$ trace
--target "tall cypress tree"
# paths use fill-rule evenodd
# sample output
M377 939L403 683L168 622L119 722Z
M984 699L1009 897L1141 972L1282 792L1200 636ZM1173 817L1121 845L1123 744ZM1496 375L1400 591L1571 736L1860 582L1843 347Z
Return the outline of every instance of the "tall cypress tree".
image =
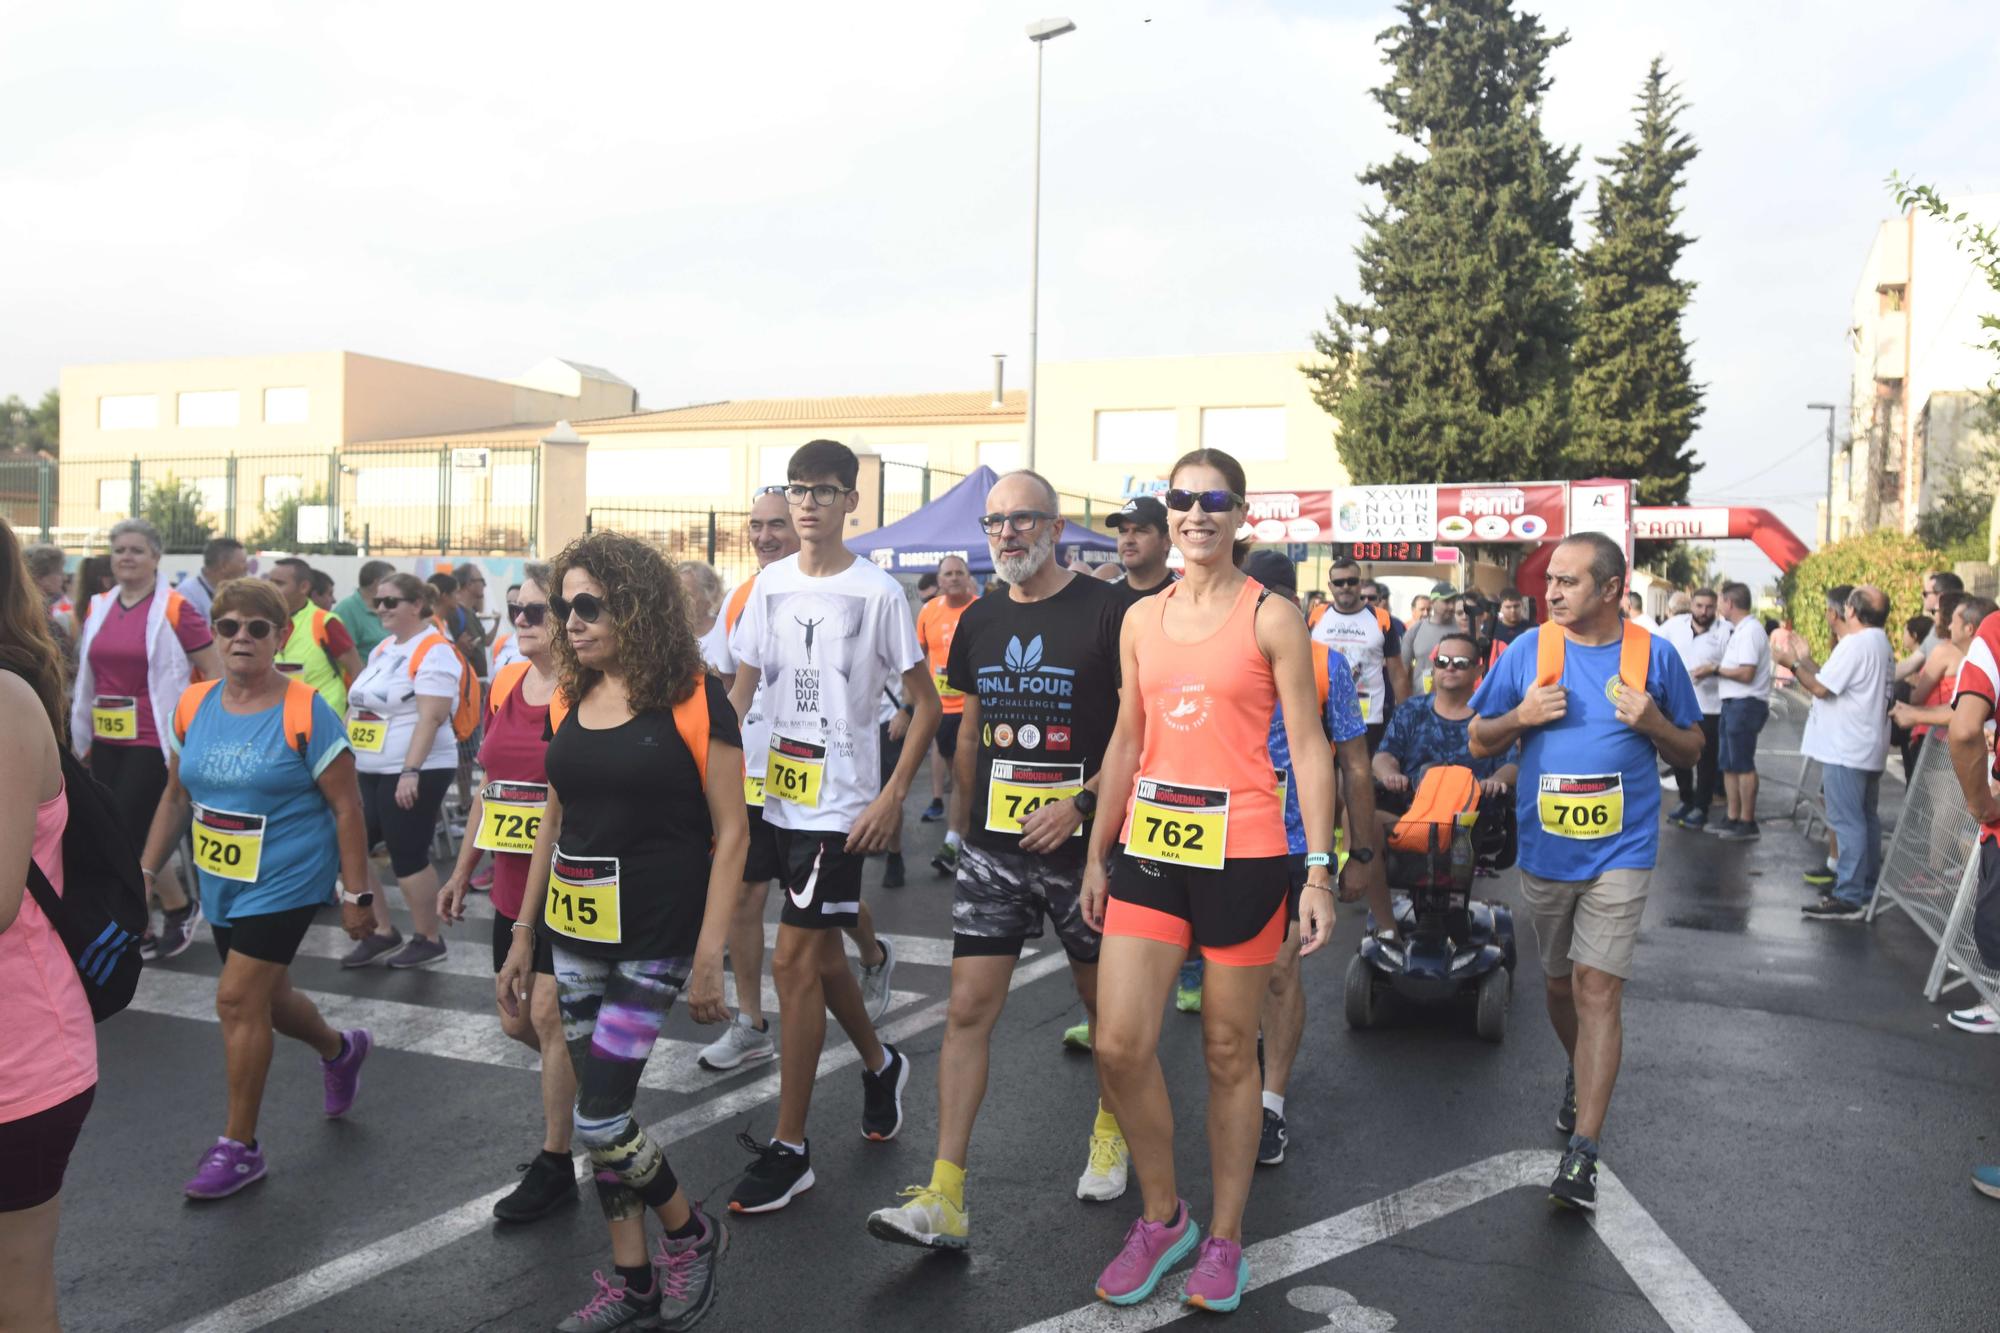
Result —
M1339 421L1337 444L1349 474L1359 483L1526 479L1555 475L1568 446L1570 359L1577 301L1571 264L1574 149L1557 149L1541 131L1548 58L1568 37L1548 34L1535 16L1516 12L1510 0L1403 0L1401 22L1380 34L1391 76L1372 95L1416 150L1365 170L1359 180L1382 191L1383 206L1363 213L1368 231L1358 250L1362 301L1338 303L1314 344L1330 364L1307 367L1316 401Z
M1578 259L1582 300L1575 351L1574 428L1569 476L1606 475L1636 477L1640 504L1685 503L1693 473L1701 467L1688 443L1702 412L1703 387L1695 383L1681 320L1695 285L1675 275L1676 265L1692 238L1676 229L1680 213L1675 199L1697 150L1692 138L1675 123L1684 105L1660 57L1653 59L1635 109L1636 133L1614 156L1596 159L1608 172L1599 178L1592 220L1594 243Z

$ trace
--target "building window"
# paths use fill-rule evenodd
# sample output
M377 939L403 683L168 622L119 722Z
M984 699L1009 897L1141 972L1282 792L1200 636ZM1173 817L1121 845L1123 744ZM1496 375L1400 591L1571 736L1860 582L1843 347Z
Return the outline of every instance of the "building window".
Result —
M533 504L536 468L533 463L495 463L492 469L489 499L492 504L524 507Z
M1878 287L1878 311L1882 314L1899 313L1904 307L1906 287L1902 284L1885 284Z
M267 424L304 424L308 418L308 391L304 386L266 388L263 392L263 421Z
M295 475L268 474L262 478L262 502L265 509L273 509L301 495L303 478Z
M233 427L239 425L240 413L239 393L235 390L185 392L178 394L177 423L183 427Z
M761 446L759 453L757 487L786 484L788 480L787 473L789 461L798 446L790 444Z
M132 513L130 483L129 478L109 478L98 481L98 508L101 514L128 515Z
M219 518L227 514L229 507L229 491L227 477L205 477L194 479L193 483L200 496L200 512L207 516Z
M1201 446L1226 451L1240 461L1282 461L1285 457L1286 410L1282 407L1230 407L1226 408L1203 408Z
M1095 460L1105 462L1167 466L1174 456L1177 433L1177 411L1169 409L1099 410L1095 415Z
M355 505L362 507L382 507L435 506L438 502L438 467L432 466L362 467L355 472Z
M977 460L980 465L989 467L1002 474L1025 467L1025 447L1022 441L985 441L977 444L976 449Z
M158 399L156 395L107 395L99 398L99 428L103 430L152 429L158 427Z
M586 495L615 505L631 497L700 497L706 501L731 493L732 451L726 447L633 449L591 448L586 461Z

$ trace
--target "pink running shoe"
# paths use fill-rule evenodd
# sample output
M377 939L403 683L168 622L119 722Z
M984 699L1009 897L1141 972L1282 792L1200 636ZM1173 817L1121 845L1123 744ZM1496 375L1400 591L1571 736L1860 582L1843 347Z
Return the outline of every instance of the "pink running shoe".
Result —
M331 1061L322 1061L324 1084L324 1114L332 1119L342 1116L351 1108L358 1091L361 1066L372 1049L372 1037L368 1029L354 1029L343 1033L344 1047L343 1053Z
M1100 1275L1096 1288L1099 1298L1115 1305L1134 1305L1151 1295L1167 1271L1194 1248L1200 1237L1185 1200L1177 1200L1177 1223L1169 1224L1150 1222L1141 1217L1131 1225L1120 1252Z
M1229 1312L1237 1308L1248 1285L1249 1267L1239 1243L1211 1235L1201 1243L1196 1262L1185 1284L1183 1299L1186 1304L1215 1312Z
M494 881L495 869L493 862L489 859L482 867L471 876L468 882L468 886L472 891L481 892L490 892Z
M226 1137L220 1137L203 1159L195 1175L184 1187L184 1194L192 1200L212 1200L224 1198L266 1176L266 1163L260 1148L252 1147Z

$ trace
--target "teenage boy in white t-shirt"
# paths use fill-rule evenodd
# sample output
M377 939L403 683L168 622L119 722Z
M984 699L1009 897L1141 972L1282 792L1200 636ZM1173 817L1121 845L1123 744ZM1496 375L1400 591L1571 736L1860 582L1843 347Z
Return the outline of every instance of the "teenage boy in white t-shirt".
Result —
M846 516L857 507L858 459L845 445L817 439L796 450L788 465L787 499L801 550L762 570L731 640L739 665L730 697L741 717L762 685L761 708L771 728L765 768L765 818L777 834L781 883L787 892L771 967L780 998L781 1080L777 1133L734 1189L729 1207L738 1214L776 1211L814 1183L805 1129L829 1008L863 1058L864 1137L886 1142L901 1128L901 1094L910 1070L904 1055L879 1041L842 949L840 928L857 924L865 856L892 846L901 826L902 806L936 731L941 711L903 589L891 576L848 550L843 543ZM901 675L905 700L916 707L899 764L884 784L879 773L878 705L889 679Z

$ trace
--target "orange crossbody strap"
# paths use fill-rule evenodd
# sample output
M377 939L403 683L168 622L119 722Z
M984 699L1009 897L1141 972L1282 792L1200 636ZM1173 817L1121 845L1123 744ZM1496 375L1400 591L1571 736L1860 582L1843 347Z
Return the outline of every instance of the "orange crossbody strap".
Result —
M507 664L494 675L489 697L489 710L496 715L508 696L519 684L531 665L528 661L522 660Z
M204 699L221 683L218 678L194 683L184 688L176 704L172 724L177 741L185 743L188 729L195 714Z
M739 585L730 598L724 611L725 633L732 633L746 606L755 581L755 576Z
M1322 648L1318 645L1313 645L1320 650L1315 652L1312 658L1318 704L1323 714L1330 696L1330 665L1329 655L1334 651L1330 648Z
M564 692L559 687L552 697L549 706L548 725L551 736L558 730L571 710L571 705Z
M1627 687L1644 690L1649 677L1651 636L1644 630L1628 622L1624 624L1620 648L1619 677ZM1543 625L1537 633L1537 658L1535 684L1540 685L1556 684L1561 680L1568 634L1551 622Z
M316 691L301 681L288 678L282 714L282 728L287 745L301 755L305 754L311 731L311 710ZM222 683L218 678L190 684L182 693L176 704L173 723L176 738L184 744L193 718L206 697Z
M699 775L705 788L708 769L710 726L705 680L698 683L696 689L685 699L674 706L673 715L678 732L695 760Z
M165 617L168 624L177 629L179 625L183 608L186 604L186 598L177 592L169 591L165 605Z

